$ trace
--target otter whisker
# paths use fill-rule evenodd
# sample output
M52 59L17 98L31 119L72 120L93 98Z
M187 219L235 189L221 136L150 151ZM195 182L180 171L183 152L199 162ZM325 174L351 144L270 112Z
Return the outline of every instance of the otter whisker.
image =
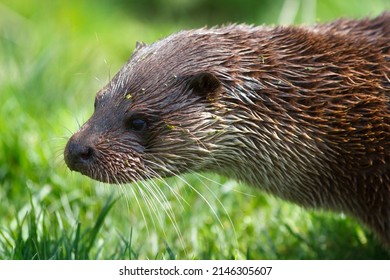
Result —
M200 177L205 180L209 181L214 184L220 186L218 187L222 187L224 186L223 184L208 177L203 175L202 174L198 172L194 172L193 174ZM255 197L257 196L246 192L241 191L235 188L232 188L232 191L249 197Z
M136 191L134 190L135 188L130 188L130 190L133 194L134 199L135 199L139 209L141 213L142 218L144 222L148 236L150 236L150 233L148 223L142 207L138 198ZM137 190L138 188L138 187L136 188Z
M151 217L152 223L155 229L157 229L156 222L160 225L160 228L163 228L162 224L161 217L159 217L156 204L156 199L151 198L149 195L154 195L150 193L149 194L144 191L145 187L144 189L145 184L139 185L141 184L137 182L135 183L137 191L144 202L146 203L148 212L149 212L149 216ZM163 230L164 234L165 234L164 228Z
M144 181L142 185L146 191L148 191L154 199L153 200L157 201L166 214L168 215L170 219L175 220L176 218L174 213L170 207L169 206L167 210L167 205L169 205L169 202L166 196L156 185L152 180L148 180L150 181Z
M148 168L149 173L152 174L152 178L154 178L160 182L169 189L179 203L182 209L186 208L183 206L182 201L188 206L190 206L190 205L182 195L175 190L175 188L171 187L166 181L163 177L160 176L157 172L150 168ZM156 188L158 188L157 186L156 184ZM160 191L162 190L157 189Z
M118 184L121 195L124 199L125 200L125 204L126 210L130 218L131 212L130 196L129 193L123 184Z
M182 247L187 256L187 252L184 241L183 236L176 220L176 217L171 207L166 208L168 207L166 206L170 204L169 202L165 195L166 194L160 193L161 194L156 194L154 190L157 190L157 186L155 185L153 181L149 181L150 185L145 182L144 181L144 186L148 191L154 199L151 199L152 201L157 201L158 203L165 213L173 226ZM163 230L165 236L168 240L168 237L164 228L164 226L160 220L160 225ZM158 213L157 209L157 206L155 203L156 202L152 203L155 204L156 208L156 217Z
M172 176L176 177L177 178L181 181L193 191L205 202L216 218L221 227L224 228L224 226L222 222L217 213L217 212L204 195L201 193L187 181L184 177L179 175L172 171L165 168L165 167L154 162L150 162L150 164L155 165L156 165L162 170L163 170Z
M235 240L236 246L237 249L238 247L238 240L237 233L235 227L235 226L229 213L226 208L222 202L218 197L207 184L205 184L203 180L199 177L207 178L206 179L212 182L214 181L208 179L208 178L203 176L198 173L194 173L195 177L196 175L197 177L202 184L208 191L214 197L218 203L222 208L224 213L225 213L232 228Z
M116 183L119 187L119 191L120 191L122 198L123 196L126 204L126 209L130 217L131 212L129 211L131 210L130 203L130 197L129 193L125 187L125 185L119 182L118 178L114 177L114 179Z
M160 190L158 188L152 180L146 181L139 181L139 184L136 180L135 184L141 196L145 202L149 206L148 209L155 229L156 228L155 217L164 235L168 239L165 229L161 216L159 215L158 206L163 210L172 224L177 235L179 239L185 253L187 254L183 239L182 234L178 226L175 215L171 208L166 206L170 203L164 193Z

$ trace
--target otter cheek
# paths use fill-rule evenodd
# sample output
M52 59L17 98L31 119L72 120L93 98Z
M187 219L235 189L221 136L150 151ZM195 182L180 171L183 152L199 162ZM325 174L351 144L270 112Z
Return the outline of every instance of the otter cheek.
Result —
M75 133L69 140L65 148L64 153L64 158L66 163L70 170L79 172L88 176L87 172L89 168L96 158L96 150L91 142L84 138L79 133Z

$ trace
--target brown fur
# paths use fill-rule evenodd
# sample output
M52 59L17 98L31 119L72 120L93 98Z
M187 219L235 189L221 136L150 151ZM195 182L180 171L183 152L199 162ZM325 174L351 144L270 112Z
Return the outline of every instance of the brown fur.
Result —
M386 13L372 20L341 20L311 27L254 27L235 25L218 28L183 31L150 45L139 44L129 61L103 90L97 94L94 115L69 141L65 150L65 160L70 168L98 180L111 183L122 183L151 178L176 175L185 172L210 170L245 181L267 192L301 205L347 212L360 220L378 234L385 244L390 245L390 14Z

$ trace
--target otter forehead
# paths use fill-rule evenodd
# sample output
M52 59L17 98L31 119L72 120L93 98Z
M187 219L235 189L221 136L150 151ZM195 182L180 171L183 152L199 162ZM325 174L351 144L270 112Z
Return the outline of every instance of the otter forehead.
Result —
M242 50L249 46L237 44L237 39L241 37L241 41L256 40L256 32L267 31L268 29L264 27L254 27L243 25L231 25L225 27L217 28L189 30L176 33L149 45L138 43L130 59L103 90L98 93L99 98L103 95L108 94L129 92L136 91L144 91L153 92L158 91L175 77L190 75L206 71L213 72L214 74L223 73L222 75L226 75L226 69L230 65L224 65L224 61L228 64L239 62L231 58L238 56Z

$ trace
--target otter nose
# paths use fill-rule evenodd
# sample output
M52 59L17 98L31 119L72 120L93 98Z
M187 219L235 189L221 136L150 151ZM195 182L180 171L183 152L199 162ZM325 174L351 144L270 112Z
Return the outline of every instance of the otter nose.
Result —
M95 154L95 150L92 146L75 139L71 138L68 142L65 148L64 153L64 158L66 163L70 170L82 172L94 159Z

